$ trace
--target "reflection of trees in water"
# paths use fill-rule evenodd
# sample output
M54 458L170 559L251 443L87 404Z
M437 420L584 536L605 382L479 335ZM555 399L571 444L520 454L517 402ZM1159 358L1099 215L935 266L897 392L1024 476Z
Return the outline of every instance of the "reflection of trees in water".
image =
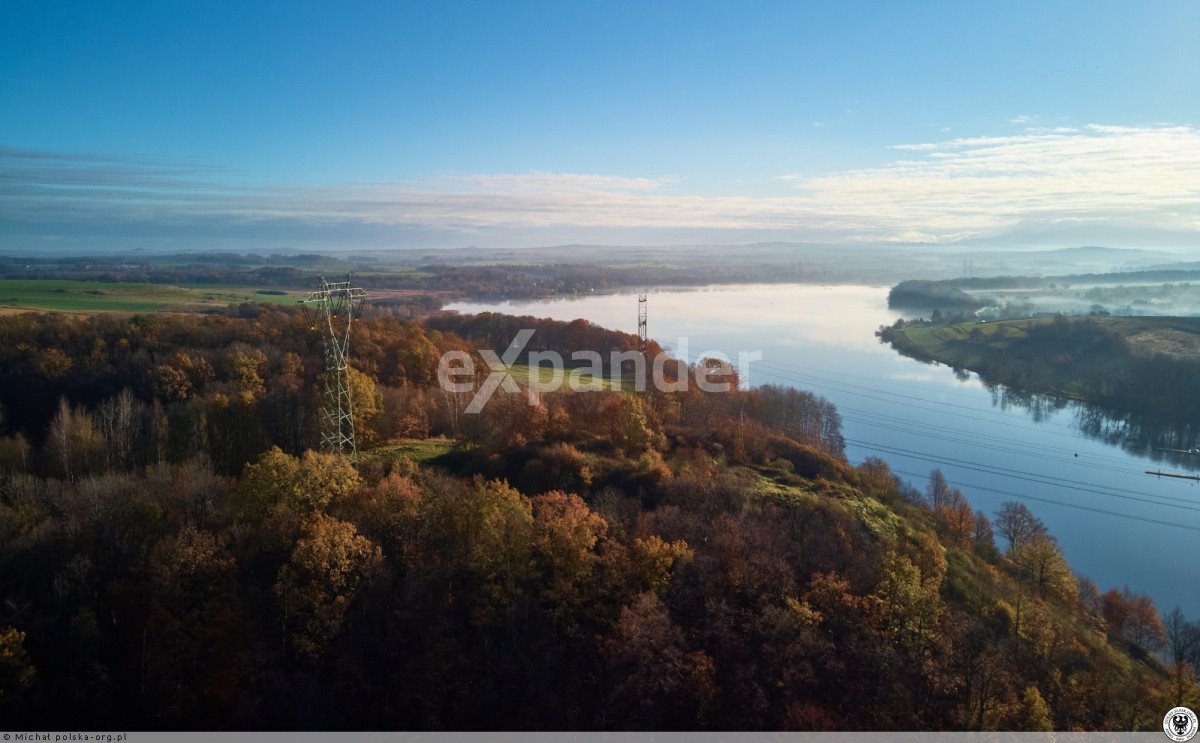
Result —
M951 367L958 381L968 381L974 373L991 396L993 406L1002 410L1020 409L1036 422L1046 422L1056 413L1069 409L1073 416L1072 428L1085 436L1118 447L1130 454L1190 471L1200 471L1200 457L1186 452L1200 447L1200 395L1194 394L1195 379L1200 379L1200 358L1178 359L1160 353L1148 358L1130 358L1119 372L1086 377L1078 382L1084 393L1095 401L1087 402L1048 393L1025 391L1047 382L1037 366L1014 359L993 360L974 372L960 367ZM1089 334L1090 350L1112 354L1123 351L1125 340L1090 321L1072 323L1061 319L1026 330L1031 335L1048 335L1060 347L1067 347L1058 336ZM893 344L899 354L935 367L943 364ZM889 343L888 335L881 329L880 342Z
M1200 470L1200 457L1182 452L1159 451L1161 449L1173 449L1188 450L1200 447L1200 425L1194 422L1167 421L1137 414L1115 415L1093 405L1074 403L1074 427L1087 436L1121 448L1128 453L1190 470Z
M1002 410L1016 409L1026 412L1035 422L1044 422L1054 414L1069 409L1072 414L1072 428L1087 437L1117 447L1133 455L1194 471L1200 471L1200 456L1179 452L1160 451L1164 449L1188 450L1200 447L1200 423L1176 421L1134 413L1120 414L1093 404L1048 394L1025 392L980 379L985 388L991 395L993 405Z
M1072 401L1058 396L1039 393L1025 392L1000 384L980 379L984 387L991 395L993 405L1003 410L1014 408L1026 411L1035 422L1043 422L1047 420L1054 414L1068 407Z

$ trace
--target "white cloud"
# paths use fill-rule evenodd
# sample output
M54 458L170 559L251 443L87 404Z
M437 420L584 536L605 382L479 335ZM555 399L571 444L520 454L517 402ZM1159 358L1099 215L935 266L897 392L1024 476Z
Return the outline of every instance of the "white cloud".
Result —
M192 223L207 220L247 223L282 220L297 224L390 225L483 232L495 228L543 228L550 227L782 231L801 239L816 234L842 239L941 242L997 233L1025 223L1109 222L1172 230L1200 231L1200 130L1187 126L1115 126L1094 124L1080 129L1058 127L1002 136L981 136L894 145L898 158L881 166L819 175L777 175L776 194L704 196L686 193L686 184L672 178L547 172L451 175L417 181L322 187L241 185L226 172L152 161L0 150L0 220L106 222Z
M1031 220L1080 219L1125 219L1167 229L1185 229L1200 211L1200 131L1189 127L1122 127L1091 125L1082 132L1067 129L1008 136L961 138L922 148L926 158L898 160L885 166L813 178L798 184L828 208L872 217L885 234L898 234L916 229L946 239L955 233L986 233Z

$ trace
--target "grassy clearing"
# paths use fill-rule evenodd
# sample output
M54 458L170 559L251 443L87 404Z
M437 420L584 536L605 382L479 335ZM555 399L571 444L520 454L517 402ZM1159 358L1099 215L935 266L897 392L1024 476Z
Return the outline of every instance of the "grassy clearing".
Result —
M401 456L405 457L418 464L426 464L445 456L454 448L455 442L451 439L439 437L420 439L404 439L360 453L363 459L380 461L386 463L394 462Z
M136 313L168 310L187 311L218 307L244 302L263 302L275 304L291 304L297 301L297 295L260 294L253 288L195 284L179 285L58 280L0 280L0 309L14 309L85 313L115 312Z
M564 370L561 385L568 390L572 376L577 376L580 384L590 386L594 383L602 389L607 390L633 389L632 379L616 382L604 376L597 378L590 374L576 372L569 368ZM539 366L536 370L526 364L518 363L508 367L511 375L518 384L526 385L530 379L536 379L540 385L550 385L554 383L554 370L548 366Z
M877 537L892 539L902 536L908 532L904 520L886 505L863 494L854 487L842 482L819 479L815 480L804 480L798 483L782 482L777 478L762 472L753 472L752 492L757 496L782 505L810 509L821 507L835 507L843 509L860 521Z

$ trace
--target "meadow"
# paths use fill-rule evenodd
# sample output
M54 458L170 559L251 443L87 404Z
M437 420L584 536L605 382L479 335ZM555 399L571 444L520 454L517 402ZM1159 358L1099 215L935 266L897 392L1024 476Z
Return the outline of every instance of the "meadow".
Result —
M167 310L192 311L222 307L243 302L294 303L298 297L291 294L261 294L254 288L204 284L185 284L179 285L124 282L120 283L68 280L20 280L0 280L0 312L16 310L39 310L83 313L87 314L104 312L135 313Z

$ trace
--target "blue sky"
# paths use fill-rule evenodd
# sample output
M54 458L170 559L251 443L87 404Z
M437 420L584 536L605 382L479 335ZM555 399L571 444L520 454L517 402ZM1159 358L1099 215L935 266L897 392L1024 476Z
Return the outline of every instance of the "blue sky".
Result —
M86 247L404 247L545 245L560 242L745 242L758 239L942 242L1006 235L1066 224L1082 237L1118 224L1126 241L1190 240L1200 232L1200 5L1194 2L980 3L661 3L639 2L451 3L161 2L110 3L5 2L0 17L0 249L62 245Z

